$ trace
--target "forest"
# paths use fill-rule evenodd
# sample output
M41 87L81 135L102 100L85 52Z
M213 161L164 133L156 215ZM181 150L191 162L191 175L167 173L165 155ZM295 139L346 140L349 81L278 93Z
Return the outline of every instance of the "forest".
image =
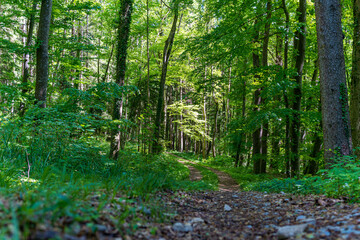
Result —
M360 208L360 164L357 155L360 151L360 0L86 0L1 0L0 5L0 239L273 239L360 239Z

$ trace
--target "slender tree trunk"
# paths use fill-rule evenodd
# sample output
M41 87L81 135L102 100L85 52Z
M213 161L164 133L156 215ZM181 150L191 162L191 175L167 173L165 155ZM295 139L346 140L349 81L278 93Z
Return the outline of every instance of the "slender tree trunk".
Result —
M41 6L39 27L38 32L37 41L38 47L36 53L36 78L35 95L36 103L39 107L44 108L46 107L46 101L48 80L49 64L49 60L48 47L50 26L52 7L52 0L42 0Z
M32 44L32 40L33 36L35 21L35 16L37 5L37 1L34 1L28 22L28 28L27 32L26 45L27 51L24 55L23 63L22 90L22 94L25 96L29 89L28 83L30 75L29 71L30 69L30 56L31 58L30 52L30 48ZM25 102L21 102L20 105L19 110L20 116L23 116L25 111Z
M268 126L269 128L268 122L264 122L253 134L253 153L255 157L254 161L254 173L257 174L266 172L267 156L267 150ZM261 64L265 67L268 63L268 46L269 42L271 21L270 22L271 15L271 11L272 5L271 0L267 1L267 11L265 27L264 33L264 37L262 51L262 59ZM258 88L260 89L255 90L254 98L254 102L255 106L254 111L259 111L261 107L264 103L264 100L261 95L262 88ZM253 66L257 68L260 67L260 59L259 55L253 53ZM259 37L259 32L257 31L255 38L256 42ZM257 78L260 80L260 76L254 76Z
M102 82L106 82L106 79L108 75L109 68L113 54L114 49L114 45L112 45L111 48L111 50L109 58L107 62L107 64L105 70L104 75L102 79Z
M298 15L298 20L301 25L299 30L296 32L295 37L297 40L295 46L296 57L295 60L295 67L297 74L295 78L296 86L293 91L294 99L292 105L292 110L293 110L290 133L290 144L291 154L290 152L291 166L290 177L294 177L300 173L300 161L299 157L300 137L300 133L301 117L300 113L301 109L302 85L303 66L305 61L306 31L306 0L300 0L299 7Z
M253 140L253 148L254 168L254 172L255 174L260 173L261 169L261 135L262 131L261 130L261 126L254 131L252 136ZM255 90L254 95L254 107L253 111L255 112L260 111L261 99L260 92L261 94L261 90L260 88ZM253 60L253 67L255 68L259 68L260 66L260 58L258 54L254 52L253 52L252 56ZM259 35L259 31L257 29L257 31L253 41L258 42ZM259 81L260 76L256 75L254 80ZM255 22L256 26L257 22Z
M218 116L219 108L218 104L214 98L215 107L214 124L212 130L213 130L212 143L213 143L212 146L212 155L215 159L216 155L216 146L215 142L216 140L216 136L218 129L217 124L218 120Z
M118 44L116 56L116 77L115 82L121 87L125 86L124 85L126 69L126 63L128 43L129 35L130 31L131 17L133 0L122 0L121 2L120 21L118 29ZM111 135L110 154L110 158L117 159L121 146L121 133L118 125L118 127L112 130ZM122 118L123 102L123 97L115 98L113 106L112 120L119 120Z
M343 36L341 24L341 6L339 0L329 0L325 1L319 0L315 0L315 6L317 30L319 65L321 86L322 118L325 151L324 156L327 168L331 166L334 161L333 157L337 156L352 155L352 144L348 105L348 101L346 81L344 53L343 48Z
M360 0L353 0L353 16L354 22L353 43L352 64L351 85L350 89L351 91L350 114L351 124L351 128L353 144L354 148L360 147Z
M264 67L268 66L268 48L270 37L270 33L271 21L270 21L272 13L272 4L271 0L267 0L267 12L266 19L264 36L262 54L262 66ZM263 129L262 133L261 144L261 156L262 154L261 160L260 173L266 173L267 162L268 148L268 140L269 124L267 120L264 124L263 122L262 130ZM263 97L261 105L265 103L265 99ZM267 80L266 78L265 81Z
M147 16L147 24L146 33L147 55L147 106L149 106L150 100L150 85L149 87L150 79L150 62L149 45L149 0L146 0Z
M168 37L165 43L163 54L162 74L161 74L159 94L158 99L156 115L155 122L154 137L154 141L152 149L153 154L154 153L159 153L161 150L160 137L161 129L161 125L163 121L163 111L164 105L165 83L168 65L175 36L178 17L178 9L176 5L174 13L174 17L172 27Z

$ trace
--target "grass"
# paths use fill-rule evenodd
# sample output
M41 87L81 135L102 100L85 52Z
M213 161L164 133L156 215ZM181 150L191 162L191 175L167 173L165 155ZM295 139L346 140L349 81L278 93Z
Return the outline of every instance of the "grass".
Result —
M180 152L174 152L175 154L195 163L196 163L196 166L204 168L209 167L228 173L239 185L241 189L246 190L251 190L251 187L255 184L274 179L278 176L269 174L253 174L251 170L243 167L234 168L232 163L233 159L226 157L210 158L204 161L201 156L188 152L178 153Z
M120 230L120 235L132 234L141 224L151 221L165 221L168 217L164 213L168 211L156 197L158 192L184 190L188 191L214 189L210 181L189 182L189 170L174 158L165 154L154 156L145 156L134 150L132 146L120 153L119 159L115 161L107 158L107 148L109 144L99 137L92 137L93 132L78 134L62 120L53 118L36 125L30 121L26 123L14 121L2 123L0 131L0 239L17 239L38 238L34 234L45 231L54 231L68 234L72 236L78 236L80 229L87 232L86 237L94 237L101 226L113 226Z

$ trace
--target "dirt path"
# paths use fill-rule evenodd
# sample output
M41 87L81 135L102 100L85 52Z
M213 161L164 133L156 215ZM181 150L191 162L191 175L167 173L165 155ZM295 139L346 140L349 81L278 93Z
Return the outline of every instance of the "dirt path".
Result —
M220 191L163 193L159 196L161 200L168 208L176 212L175 216L171 218L169 222L161 224L151 223L142 230L138 231L135 239L167 240L172 239L201 240L205 239L209 240L222 239L226 240L243 239L360 239L360 206L355 204L347 204L340 200L330 199L323 196L304 196L285 194L271 194L256 192L241 192L235 182L229 175L214 169L210 169L218 175ZM180 162L187 165L190 161L180 158ZM156 229L156 232L149 233L149 229ZM192 176L196 170L190 170Z
M198 240L202 239L213 240L222 239L226 240L247 239L360 239L360 208L356 205L345 204L340 201L316 196L293 196L286 194L270 194L255 192L239 192L215 191L213 192L194 192L190 193L182 192L162 196L162 200L172 209L176 210L177 215L168 223L155 225L157 230L155 235L137 235L137 239L154 239L158 240L181 239Z
M181 158L179 157L174 154L170 154L177 157L178 159L177 161L181 163L186 166L189 170L190 172L189 177L191 181L200 181L202 178L201 172L197 169L188 163L190 162L183 158Z
M239 191L239 184L228 174L224 172L208 167L205 167L208 169L212 171L216 174L217 174L219 182L219 191L227 191L225 192Z
M228 192L237 191L239 190L239 186L237 182L228 174L210 167L204 167L206 168L213 172L218 176L219 184L219 191L224 191ZM201 180L201 174L199 170L198 170L194 167L188 164L190 163L193 164L197 164L195 163L184 158L183 158L171 153L168 154L170 154L176 157L177 157L178 161L188 167L190 171L190 180L194 181L193 180L195 177L195 180ZM199 176L200 173L200 178Z

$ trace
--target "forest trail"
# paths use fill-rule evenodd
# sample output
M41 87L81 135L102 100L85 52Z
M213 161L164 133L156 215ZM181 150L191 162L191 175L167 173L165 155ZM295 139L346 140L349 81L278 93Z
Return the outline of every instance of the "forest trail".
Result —
M165 195L161 198L171 209L175 209L177 214L169 223L156 225L158 229L156 237L137 235L143 239L207 239L211 240L220 239L227 239L231 240L238 239L360 239L360 210L358 205L352 204L347 204L340 200L331 199L321 196L297 196L286 194L271 194L255 192L208 191L210 192L181 192Z
M240 191L236 182L227 174L217 170L208 168L217 174L219 178L219 191L165 193L160 197L168 208L174 210L177 214L167 223L160 224L154 223L149 224L157 229L156 234L151 236L148 230L137 232L136 237L140 239L207 239L211 240L220 239L326 239L360 239L360 209L358 204L348 204L341 200L332 199L321 196L308 195L304 196L279 193L281 194ZM178 158L181 163L188 165L194 163L176 155L172 154ZM195 167L190 169L190 176L201 174Z
M190 180L193 181L200 181L202 178L201 172L197 169L188 163L192 163L192 162L184 158L183 158L171 153L167 153L172 155L176 157L177 157L177 161L181 163L188 168L190 173L189 176Z
M228 174L210 167L204 167L213 172L217 175L219 182L219 191L224 191L228 192L237 191L239 190L239 184ZM169 153L170 154L176 157L177 157L177 161L183 164L189 168L190 174L189 176L191 181L195 181L203 179L202 178L200 171L191 165L190 164L197 164L194 162L190 161L175 154Z

